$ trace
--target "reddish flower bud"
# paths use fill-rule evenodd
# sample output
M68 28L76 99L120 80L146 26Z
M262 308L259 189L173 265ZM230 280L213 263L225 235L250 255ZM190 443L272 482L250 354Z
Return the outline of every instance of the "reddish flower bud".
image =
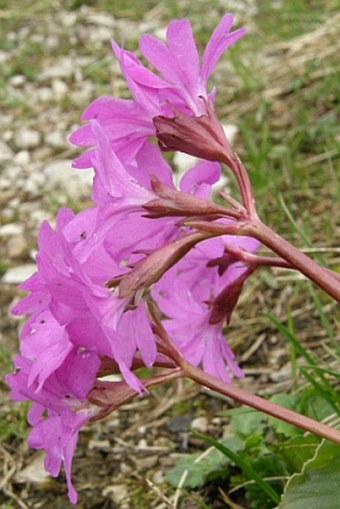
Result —
M117 408L138 396L138 392L133 389L125 382L121 381L117 382L107 381L99 381L97 380L94 387L92 388L87 397L87 401L101 408L101 410L90 420L95 421L104 418ZM148 378L142 379L143 385L145 392L150 388L158 386L176 379L182 377L182 372L180 368L174 368L159 373Z
M219 323L225 319L227 324L231 323L230 322L232 313L237 303L243 287L244 282L255 269L254 267L250 267L235 280L224 288L220 293L214 300L212 304L212 308L209 323L214 324Z
M164 151L180 151L203 159L222 162L230 166L235 157L228 141L211 105L206 100L205 104L207 114L199 116L191 116L183 113L172 107L174 114L172 118L160 115L153 118L153 122L156 129L156 134L160 148Z
M207 215L217 217L215 218L222 217L226 214L226 209L223 207L208 200L168 187L155 177L151 177L151 183L153 191L160 197L149 201L142 206L148 211L147 217L158 218L156 217L173 216L196 216ZM238 211L231 211L236 215Z

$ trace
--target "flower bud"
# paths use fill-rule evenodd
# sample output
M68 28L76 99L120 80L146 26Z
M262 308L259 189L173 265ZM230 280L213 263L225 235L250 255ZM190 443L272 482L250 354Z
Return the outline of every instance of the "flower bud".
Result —
M228 141L225 136L223 129L217 118L213 109L209 102L205 101L206 110L206 114L199 116L191 116L183 113L172 107L174 113L174 117L168 117L160 115L153 118L153 122L156 129L156 134L160 148L164 151L180 151L196 157L208 160L222 162L230 166L235 157Z

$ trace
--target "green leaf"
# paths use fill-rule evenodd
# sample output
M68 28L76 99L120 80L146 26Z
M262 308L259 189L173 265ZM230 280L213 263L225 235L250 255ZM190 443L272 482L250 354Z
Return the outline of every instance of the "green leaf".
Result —
M272 479L266 481L277 493L281 493L283 489L284 483L288 475L287 467L280 457L277 455L272 453L258 456L251 463L252 468L264 479ZM251 504L251 509L269 509L274 507L272 499L268 497L268 494L262 490L255 482L254 484L249 484L245 486L246 494L246 498Z
M244 438L248 437L253 434L263 433L265 425L263 421L265 421L266 417L263 413L246 407L240 407L239 412L231 416L230 422L232 430L235 434Z
M215 448L212 447L202 453L198 453L185 455L178 459L174 468L173 468L166 473L166 479L173 487L178 487L181 482L181 487L190 488L197 488L203 486L207 481L217 477L223 475L230 460ZM227 438L220 441L234 451L241 451L244 447L244 442L239 438Z
M289 468L290 472L300 472L307 460L311 459L315 452L316 448L320 442L318 438L314 435L305 435L303 436L296 436L284 443L280 443L279 446L282 457L284 458Z
M327 400L317 393L313 387L308 387L302 391L300 395L301 402L301 408L300 412L307 416L316 420L321 421L325 419L334 413L334 409Z
M258 487L276 504L278 504L280 500L278 493L272 488L270 484L265 481L250 464L248 460L243 458L242 455L234 451L229 448L224 444L207 435L205 435L196 431L193 431L195 435L208 443L213 446L220 451L227 457L242 469L243 473L251 480L255 481Z
M306 462L300 474L294 474L290 479L286 485L279 509L339 509L340 480L340 446L328 441L323 440L317 449L314 457L310 460Z

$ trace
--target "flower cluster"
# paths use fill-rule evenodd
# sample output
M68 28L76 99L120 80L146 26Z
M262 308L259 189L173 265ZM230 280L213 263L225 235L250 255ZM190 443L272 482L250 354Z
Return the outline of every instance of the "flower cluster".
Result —
M170 167L155 144L150 139L156 135L155 117L171 117L174 113L199 118L210 115L216 91L207 92L207 82L215 64L225 49L244 34L243 28L230 33L233 17L228 13L222 19L209 41L201 65L188 20L176 20L169 25L165 44L145 34L140 41L140 51L161 75L152 74L132 53L112 42L113 50L128 84L132 100L105 97L95 100L81 117L88 122L72 134L71 142L91 149L75 160L74 168L93 167L95 172L92 193L93 206L76 214L66 208L59 211L54 229L46 222L41 227L38 241L37 272L20 287L28 293L12 310L15 315L30 315L21 332L21 353L15 360L15 373L7 376L14 400L33 400L28 419L33 428L29 436L30 447L46 450L45 468L55 477L64 463L71 502L76 503L77 496L71 482L71 464L79 430L83 424L102 415L97 396L100 386L99 378L108 365L116 366L123 378L124 390L140 394L147 386L133 373L136 365L155 366L172 365L158 349L157 337L143 297L153 300L158 308L161 321L170 338L187 361L226 381L232 376L241 377L242 373L223 335L223 326L229 319L244 282L251 271L248 266L229 253L228 246L251 252L257 250L258 242L250 237L218 236L195 231L186 223L187 219L205 216L214 218L218 223L227 224L233 221L222 217L221 207L209 200L213 185L220 178L220 163L203 159L184 174L176 190Z

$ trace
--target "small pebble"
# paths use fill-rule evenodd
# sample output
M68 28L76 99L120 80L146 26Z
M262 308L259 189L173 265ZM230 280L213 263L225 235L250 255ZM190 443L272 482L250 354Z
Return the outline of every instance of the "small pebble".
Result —
M20 87L24 84L26 80L25 76L21 75L15 75L11 77L9 81L10 85L14 87Z
M13 223L9 223L0 227L0 238L2 239L6 239L10 238L14 236L21 235L23 232L23 226L20 224Z
M14 160L14 162L22 166L28 164L30 161L30 154L28 150L21 150L15 155Z
M7 255L11 258L19 258L23 256L26 252L27 250L27 243L25 237L22 235L17 235L17 236L10 238L7 243Z
M36 272L37 268L35 264L26 264L11 268L5 272L2 278L2 283L13 284L17 285L21 283L27 279L35 272Z
M202 416L194 419L193 420L191 424L191 427L196 430L200 432L204 433L207 431L208 427L208 421L206 417Z
M41 135L38 131L31 129L27 128L23 126L19 128L15 134L14 141L17 148L22 149L31 149L36 147L40 144L41 140Z

